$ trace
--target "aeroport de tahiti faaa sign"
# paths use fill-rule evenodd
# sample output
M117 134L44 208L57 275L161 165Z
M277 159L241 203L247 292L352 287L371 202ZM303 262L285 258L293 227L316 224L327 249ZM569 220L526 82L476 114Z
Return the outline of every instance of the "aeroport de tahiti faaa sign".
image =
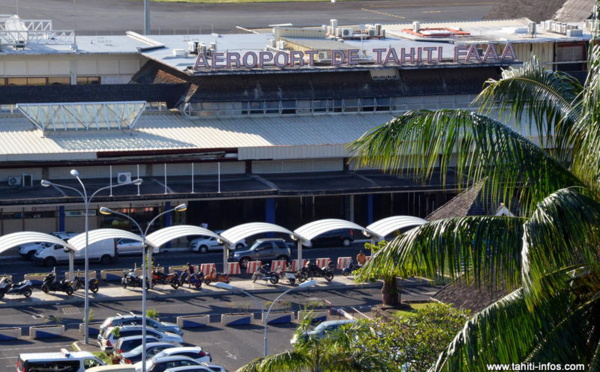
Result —
M300 67L309 68L316 66L349 67L366 64L386 66L419 65L432 65L444 63L493 63L513 61L518 60L512 44L508 43L503 46L489 44L484 50L478 49L475 45L455 46L452 55L452 59L444 58L444 50L442 46L410 48L390 48L372 49L367 58L361 55L359 49L331 50L327 53L327 58L319 58L321 51L314 50L300 51L249 51L244 53L232 52L213 52L209 55L198 53L193 69L197 71L223 69L252 69L275 68L283 69L292 67L296 68Z

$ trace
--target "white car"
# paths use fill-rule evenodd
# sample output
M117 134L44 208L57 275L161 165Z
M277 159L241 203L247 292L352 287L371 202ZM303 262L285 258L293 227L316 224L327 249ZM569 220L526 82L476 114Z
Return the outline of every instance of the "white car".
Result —
M192 365L176 367L166 369L164 372L226 372L226 369L221 366L212 364L204 363L199 364L201 365Z
M199 362L211 362L212 360L211 354L205 351L199 346L191 346L189 347L176 347L165 349L159 353L155 355L155 357L178 356L186 356L191 358Z
M123 238L116 241L116 247L119 255L135 255L142 254L143 242L127 238Z
M223 251L223 245L219 243L215 237L204 236L193 240L190 243L190 247L192 251L202 253L206 253L210 251ZM243 249L247 246L244 238L236 243L232 249ZM219 234L224 231L218 229L215 233Z
M102 334L97 337L102 351L108 352L112 352L119 338L124 337L142 334L142 326L134 325L136 326L109 327ZM146 335L149 337L154 337L158 341L180 343L184 343L183 337L174 333L168 332L160 332L150 327L146 327ZM118 331L114 330L118 327Z
M33 260L34 255L40 250L43 248L55 245L53 243L45 242L35 242L33 243L27 243L19 246L19 254L24 258L28 260Z
M191 358L183 356L176 356L156 357L156 356L146 361L146 372L163 372L168 369L173 368L184 366L192 366L201 367L204 365L199 362ZM137 372L142 372L142 361L135 363L134 366ZM210 370L206 371L210 372Z

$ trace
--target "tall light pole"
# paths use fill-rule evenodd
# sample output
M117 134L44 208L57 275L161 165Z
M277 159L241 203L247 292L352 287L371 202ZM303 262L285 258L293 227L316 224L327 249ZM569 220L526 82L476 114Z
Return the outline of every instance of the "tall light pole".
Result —
M263 305L261 304L255 296L246 291L242 289L223 282L216 282L212 284L214 286L218 288L242 292L255 300L260 305L261 309L261 314L263 315L264 335L264 342L263 355L265 358L268 354L268 317L274 306L281 297L294 290L311 287L315 286L317 284L316 280L312 280L301 283L296 287L290 288L282 293L273 300L267 312L265 313Z
M146 372L146 338L147 294L146 296L147 289L146 284L147 286L146 237L150 228L159 217L171 212L182 212L188 209L186 204L180 204L174 208L164 211L153 218L147 225L145 230L143 230L138 222L130 216L119 212L117 212L105 207L101 207L99 211L101 214L108 215L114 214L120 216L129 220L136 226L140 233L142 238L142 372Z
M139 185L143 182L141 179L137 179L130 182L107 186L98 189L88 197L86 187L80 178L77 170L73 169L69 173L78 180L82 188L81 190L73 187L55 183L45 180L41 180L41 185L45 187L55 187L61 189L66 189L74 191L80 195L83 199L85 208L85 243L84 258L85 284L84 307L84 343L89 345L89 262L88 255L89 233L89 212L91 200L101 191L117 187L129 185Z

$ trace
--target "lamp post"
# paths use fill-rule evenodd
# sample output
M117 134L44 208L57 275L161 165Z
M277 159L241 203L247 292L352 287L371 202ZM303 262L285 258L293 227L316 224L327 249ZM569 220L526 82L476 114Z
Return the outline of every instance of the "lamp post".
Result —
M89 345L89 263L88 255L89 233L89 212L91 200L101 191L117 187L129 185L139 185L143 182L141 179L137 179L130 182L107 186L98 189L88 197L86 188L83 182L80 178L77 170L73 169L69 173L76 178L81 186L81 190L73 187L55 183L45 180L41 180L41 185L45 187L55 187L61 189L66 189L74 191L80 195L83 199L85 210L85 239L84 262L85 279L84 288L85 292L84 297L84 343Z
M153 218L147 225L145 230L143 230L138 222L130 216L119 212L117 212L105 207L101 207L99 211L104 215L110 215L112 214L120 216L129 220L136 226L140 233L142 238L142 372L146 372L146 334L147 294L146 296L147 288L147 282L146 241L146 237L150 228L159 217L171 212L182 212L188 209L186 204L180 204L174 208L164 211Z
M268 318L274 306L281 297L294 290L304 288L312 287L317 284L316 280L310 280L300 284L296 287L292 287L285 291L275 298L269 307L268 311L265 314L264 308L257 298L248 292L240 288L235 287L229 284L221 282L215 282L212 286L223 289L238 291L243 293L254 299L260 305L261 309L261 314L263 315L264 333L264 340L263 355L265 358L268 354Z

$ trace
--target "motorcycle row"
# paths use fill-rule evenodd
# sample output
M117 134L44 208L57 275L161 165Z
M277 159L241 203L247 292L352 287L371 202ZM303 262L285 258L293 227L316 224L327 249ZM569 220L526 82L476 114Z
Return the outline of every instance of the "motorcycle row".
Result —
M328 266L322 267L318 266L314 261L308 260L303 268L295 272L291 270L291 264L288 264L285 270L280 270L276 271L270 270L270 264L265 264L261 266L253 273L252 278L253 282L260 280L264 280L269 282L272 284L277 284L280 280L287 279L290 285L294 285L297 279L301 283L309 279L322 277L328 281L331 281L334 277L334 262L329 262Z
M64 279L59 281L57 278L55 270L45 277L40 288L44 293L53 292L64 292L68 295L72 295L73 293L81 288L85 287L85 279L77 274L72 280ZM0 279L0 300L7 294L22 295L26 298L28 298L32 295L34 287L30 280L24 280L15 284L10 278L5 276ZM94 293L98 292L99 286L99 281L95 278L89 279L89 290Z
M334 266L333 262L322 268L310 260L300 270L293 272L289 263L285 270L272 271L269 264L261 265L252 275L252 281L263 280L272 284L276 284L281 280L287 279L290 285L294 285L297 280L301 283L312 278L322 277L330 282L334 277ZM149 289L151 279L153 286L158 284L169 285L175 289L186 284L190 287L201 289L203 283L208 285L212 282L230 282L230 275L218 272L213 268L211 272L206 275L201 271L196 271L193 266L188 263L187 268L180 273L167 274L153 268L151 277L146 279L145 290ZM53 292L64 292L68 295L72 295L76 291L85 287L85 278L76 273L72 280L66 279L58 280L55 269L44 278L41 289L44 293ZM27 298L31 296L33 291L33 285L31 281L27 280L15 283L8 277L1 277L0 282L0 299L9 294L22 295ZM143 288L143 275L137 275L134 269L123 270L121 282L122 287ZM342 271L343 276L347 276L363 265L352 261ZM89 290L93 293L97 293L99 289L99 279L91 278L88 283Z

